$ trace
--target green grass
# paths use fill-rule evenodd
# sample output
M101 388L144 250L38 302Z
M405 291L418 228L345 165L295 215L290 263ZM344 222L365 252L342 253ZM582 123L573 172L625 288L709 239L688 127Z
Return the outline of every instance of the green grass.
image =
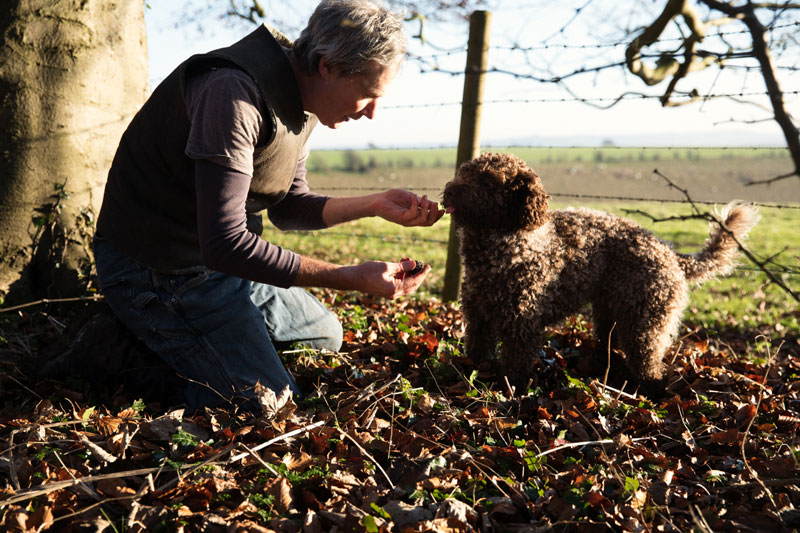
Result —
M302 254L340 264L353 264L368 260L398 261L406 256L429 263L433 269L417 296L423 298L438 297L442 294L449 228L449 217L445 217L431 228L403 228L379 219L365 219L317 232L281 232L267 224L263 238ZM692 289L690 304L685 315L685 323L701 326L713 331L722 331L742 327L751 330L762 330L771 334L800 334L798 304L742 257L738 267L730 277L710 281ZM671 204L629 204L608 203L583 205L612 212L631 219L653 231L661 238L676 244L677 251L691 253L700 249L708 233L708 223L703 220L653 222L645 216L625 214L625 210L640 210L658 218L690 214L690 206ZM800 247L796 240L796 229L800 223L800 210L763 208L761 221L752 232L747 246L762 259L786 248L778 262L796 265ZM800 289L800 275L783 274L782 280L796 292ZM566 204L553 204L554 209Z
M787 148L742 148L706 147L688 148L651 147L572 147L554 148L548 147L486 146L481 151L511 152L532 165L574 163L611 163L652 162L673 160L692 161L715 159L789 159ZM331 170L352 170L371 168L391 168L396 169L453 167L456 157L456 148L420 149L321 150L313 152L309 158L308 167L313 172L323 172Z

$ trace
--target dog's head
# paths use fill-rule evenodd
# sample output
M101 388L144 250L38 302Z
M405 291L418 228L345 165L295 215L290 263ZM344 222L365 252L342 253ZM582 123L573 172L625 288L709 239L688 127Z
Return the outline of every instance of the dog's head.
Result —
M547 196L536 173L520 159L508 154L487 153L473 160L463 163L459 168L455 178L444 187L443 204L452 217L457 226L480 231L483 230L513 233L522 230L531 230L545 223L547 219Z

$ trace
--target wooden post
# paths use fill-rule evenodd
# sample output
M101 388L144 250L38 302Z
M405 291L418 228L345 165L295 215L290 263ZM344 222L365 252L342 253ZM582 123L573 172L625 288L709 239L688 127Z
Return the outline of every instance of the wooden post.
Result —
M479 132L482 108L484 81L487 65L491 14L487 11L475 11L470 16L468 46L465 73L459 141L457 150L456 169L464 162L477 157L480 152L480 137ZM461 272L458 237L454 225L451 220L443 295L443 301L452 301L457 299L460 290Z

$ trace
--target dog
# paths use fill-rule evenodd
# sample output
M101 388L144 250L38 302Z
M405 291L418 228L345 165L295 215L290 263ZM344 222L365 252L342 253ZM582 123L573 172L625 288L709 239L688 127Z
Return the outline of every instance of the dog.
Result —
M628 377L648 391L664 390L665 356L678 331L683 312L688 302L689 285L730 271L740 243L759 219L756 208L733 201L725 207L721 218L727 231L714 222L703 250L695 255L680 254L647 230L626 219L591 209L548 210L548 197L537 174L520 159L510 154L488 153L462 164L443 192L443 203L458 231L464 271L460 301L465 320L465 355L477 364L490 359L499 348L500 370L513 386L524 386L533 375L535 355L542 346L544 329L591 304L598 350L608 354L609 342L624 353Z

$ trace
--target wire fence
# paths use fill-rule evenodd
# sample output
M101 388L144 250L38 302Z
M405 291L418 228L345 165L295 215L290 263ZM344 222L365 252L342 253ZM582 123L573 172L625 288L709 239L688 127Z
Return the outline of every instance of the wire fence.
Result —
M512 147L537 149L546 152L553 150L564 151L578 150L589 151L605 150L610 151L655 151L673 153L683 156L688 152L705 153L704 157L719 157L736 158L746 151L750 156L754 154L781 155L788 152L788 148L772 146L665 146L661 147L643 146L612 146L598 147L576 146L540 146ZM420 247L424 249L431 247L447 247L448 242L445 238L416 234L390 235L365 231L344 231L337 229L314 231L295 231L291 234L313 238L325 236L345 242L362 241L374 241ZM726 204L730 200L667 198L652 195L608 194L596 194L554 190L549 192L550 196L557 199L630 203L717 206ZM736 266L735 271L743 276L761 272L787 279L796 279L800 274L797 264L787 266L768 260L770 268L765 269L742 265ZM322 184L313 188L316 192L335 196L357 193L369 194L384 191L389 187L377 184L363 185L332 185ZM800 203L765 201L750 202L761 209L782 210L792 213L800 212ZM384 152L416 152L423 153L431 147L391 147L370 149L369 153ZM426 194L432 198L438 198L443 187L421 186L408 186L407 188L418 194ZM696 247L698 243L672 242L678 247L686 250ZM438 148L453 152L446 155L455 157L455 147L442 146ZM617 164L624 166L625 161L617 160ZM347 151L336 151L343 154ZM493 148L488 146L484 150Z
M715 205L726 204L729 200L702 200L670 199L650 197L643 197L616 195L605 195L559 192L547 192L552 197L591 200L635 202L680 204L687 205L695 204L702 205ZM387 187L363 186L346 186L342 187L330 186L324 186L316 189L318 193L367 192L373 193L385 191ZM800 205L792 204L784 204L768 202L760 202L754 201L749 203L761 208L800 210ZM413 191L426 193L433 192L437 193L442 191L442 188L426 187L413 187Z
M444 240L413 235L401 236L389 236L382 234L359 232L346 232L331 230L293 230L285 233L313 238L321 236L350 241L354 239L371 240L380 241L384 243L407 244L412 246L425 245L435 245L444 247L448 246L448 241ZM790 267L783 267L771 269L763 269L739 265L733 268L736 272L751 273L767 272L776 276L800 277L800 271ZM694 243L672 242L677 247L685 247L694 246Z
M511 45L493 45L489 47L490 51L494 50L498 51L527 52L556 49L561 50L579 49L584 50L625 47L631 45L631 39L627 39L609 43L596 42L592 43L551 43L543 42L529 46ZM433 59L455 55L465 54L467 50L465 46L424 55L409 55L414 59ZM707 34L704 39L721 38L736 35L750 35L750 30L744 30L727 31ZM770 27L771 31L775 30L800 27L800 21L791 23L779 24ZM684 42L686 38L671 38L659 39L659 43Z
M526 54L551 49L596 49L626 47L632 43L628 40L612 43L554 43L548 42L561 34L591 1L575 9L574 16L559 30L533 46L489 46L472 34L472 17L470 21L470 40L467 47L442 50L426 55L409 55L424 72L436 72L465 78L464 99L470 102L466 95L470 78L481 79L486 75L503 76L558 86L564 90L564 95L518 98L478 99L469 104L462 100L404 103L382 106L387 110L433 109L451 107L462 107L462 135L464 131L464 116L470 116L469 121L480 116L479 109L484 106L553 104L562 103L581 103L607 108L624 101L660 100L664 103L664 95L638 91L624 91L610 96L602 94L589 97L579 97L562 85L570 77L626 67L626 61L610 61L604 64L586 65L573 69L564 75L538 74L532 69L528 72L487 65L485 54L478 65L476 50ZM617 194L611 189L601 194L563 190L549 190L551 197L579 200L704 206L726 204L729 200L717 201L711 199L667 198L650 195ZM752 90L743 83L739 91L718 88L715 78L711 88L701 94L696 91L670 91L670 103L674 105L716 99L754 102L761 98L775 96L764 90ZM403 236L328 230L323 233L329 237L350 241L357 239L426 246L448 246L448 270L453 244L446 240L411 234ZM695 55L727 60L724 68L741 69L744 76L759 68L751 64L754 56L751 50L719 52L698 49ZM671 151L691 151L716 150L729 153L734 157L744 150L791 154L787 147L760 146L744 147L724 146L718 147L670 146L657 149ZM777 259L785 250L763 261L753 261L760 266L768 265L769 269L739 266L737 272L765 272L772 277L796 276L800 274L796 264L789 266L778 264ZM364 185L318 186L320 193L371 193L386 190L385 186ZM751 203L763 209L783 210L793 216L800 208L800 203L757 201ZM730 43L724 37L749 34L749 30L710 33L703 45L710 48L716 43ZM600 147L554 147L528 146L541 149L647 150L655 147L604 146ZM463 69L446 69L438 60L467 55L467 67ZM639 55L640 59L663 59L677 55L656 45L650 47L650 53ZM438 197L442 187L417 186L409 185L410 190ZM800 70L797 64L785 60L773 66L777 71L796 72ZM772 25L769 31L799 27L800 21L788 24ZM385 150L423 150L431 147L394 147ZM800 95L800 90L785 90L780 94L784 97ZM672 42L685 42L684 38L658 39L667 46ZM315 237L319 232L294 232ZM626 189L645 192L641 186ZM792 200L795 195L775 198ZM445 294L448 280L445 275Z
M664 95L627 92L614 97L595 97L591 98L571 97L515 98L485 100L478 105L517 104L564 103L613 103L630 100L639 100L662 99ZM742 98L756 96L769 96L769 92L761 91L747 92L716 93L697 96L693 93L674 92L673 98L699 99L704 100L720 98ZM414 103L387 105L381 107L386 110L399 109L434 108L457 106L463 106L463 101ZM484 73L506 73L515 77L532 79L532 76L522 74L503 72L497 69L489 69ZM783 95L800 95L800 90L783 91ZM538 80L554 84L558 79L546 79L542 78ZM453 75L460 74L454 71Z

